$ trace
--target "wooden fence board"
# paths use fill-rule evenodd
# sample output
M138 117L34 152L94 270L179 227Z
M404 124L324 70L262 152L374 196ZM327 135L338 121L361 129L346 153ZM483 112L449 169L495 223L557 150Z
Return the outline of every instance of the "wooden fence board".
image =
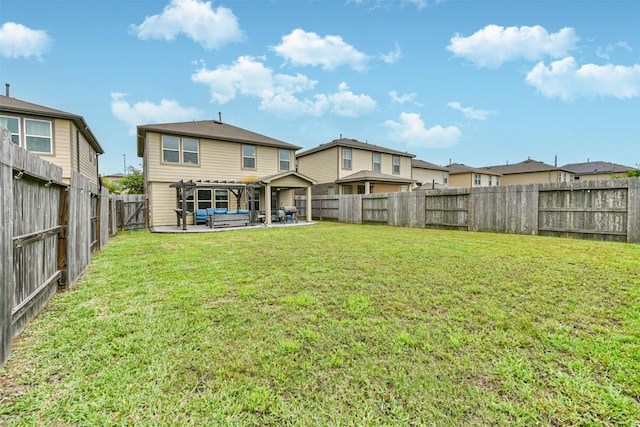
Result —
M3 224L0 228L0 296L0 368L9 357L11 352L12 335L11 318L13 295L13 267L14 263L12 239L13 235L13 197L12 192L13 180L12 157L10 134L7 129L0 129L0 224Z

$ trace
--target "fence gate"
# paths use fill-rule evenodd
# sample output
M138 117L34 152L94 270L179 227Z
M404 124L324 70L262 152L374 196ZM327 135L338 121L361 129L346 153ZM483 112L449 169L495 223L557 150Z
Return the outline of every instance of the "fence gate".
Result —
M121 195L117 196L112 196L112 207L111 214L115 215L116 221L115 221L117 230L128 230L148 227L148 205L146 195Z

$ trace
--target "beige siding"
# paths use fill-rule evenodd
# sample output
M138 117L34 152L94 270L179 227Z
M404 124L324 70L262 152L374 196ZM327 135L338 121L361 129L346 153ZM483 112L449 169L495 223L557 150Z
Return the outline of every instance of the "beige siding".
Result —
M381 193L400 192L402 189L402 185L398 184L384 184L374 183L376 184L372 184L374 188L372 193ZM354 188L355 191L358 188Z
M70 130L71 122L67 120L58 119L54 120L49 120L52 122L53 142L53 155L37 153L36 154L45 160L63 168L63 179L69 181L71 176L70 151ZM47 120L38 118L38 120Z
M181 180L225 180L238 181L250 178L257 178L278 173L279 161L278 148L260 146L256 146L256 169L242 169L242 144L204 139L200 139L199 148L199 165L188 165L165 163L161 163L161 141L160 134L148 132L145 151L146 161L146 175L148 182L162 181L167 182L175 182Z
M76 127L72 123L71 128L73 134L72 139L74 142L73 146L74 158L74 164L77 164L77 155L76 134L79 138L80 158L80 172L87 177L94 183L98 184L98 172L97 157L93 148L81 133L76 132Z
M464 173L462 174L450 174L449 180L450 186L457 187L471 187L473 182L473 175L470 173Z
M373 170L373 155L372 151L356 149L352 148L352 169L342 169L342 162L340 165L339 177L343 178L357 172L365 170L369 171Z
M154 182L149 185L149 206L150 226L176 225L176 214L174 210L176 207L176 189L169 187L170 182ZM191 215L188 223L192 223L193 219L193 215Z
M503 175L501 178L501 185L515 185L520 184L543 183L558 182L558 171L546 171L544 172L539 172L516 174Z
M420 168L413 168L412 173L412 178L418 182L420 182L425 186L434 182L438 184L444 184L443 180L444 172L442 171Z
M339 156L338 147L334 147L298 158L298 172L315 180L320 184L329 183L333 182L338 178Z

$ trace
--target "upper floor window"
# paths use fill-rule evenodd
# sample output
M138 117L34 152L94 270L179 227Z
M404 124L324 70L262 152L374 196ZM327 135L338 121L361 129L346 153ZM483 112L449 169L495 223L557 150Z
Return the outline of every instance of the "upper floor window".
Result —
M0 116L0 128L6 128L10 133L12 142L19 145L20 143L20 121L17 117Z
M286 171L290 170L290 162L291 154L290 150L286 150L282 149L280 150L279 151L279 170Z
M392 158L392 170L393 174L400 174L400 156L394 155Z
M449 178L449 172L443 172L443 184L448 184Z
M490 174L488 177L488 185L491 186L492 186L492 177Z
M44 153L52 153L52 127L51 122L47 121L29 119L25 119L25 145L27 150L30 151Z
M256 146L252 145L242 145L242 167L249 169L256 169Z
M342 163L343 169L351 169L352 167L352 152L351 148L343 148L342 151Z
M374 152L373 155L373 171L380 172L381 172L381 153L378 153Z
M498 175L496 178L496 186L499 186L500 184L500 178Z
M182 140L183 148L183 163L195 164L196 166L198 163L198 140L194 139L184 138Z
M474 174L474 185L481 185L481 174L475 173Z

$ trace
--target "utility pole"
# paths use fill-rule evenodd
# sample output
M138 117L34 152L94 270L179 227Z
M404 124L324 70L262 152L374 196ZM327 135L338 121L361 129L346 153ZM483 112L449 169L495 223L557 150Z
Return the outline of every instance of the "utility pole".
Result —
M127 173L126 158L126 154L123 154L124 166L124 175L128 174Z

